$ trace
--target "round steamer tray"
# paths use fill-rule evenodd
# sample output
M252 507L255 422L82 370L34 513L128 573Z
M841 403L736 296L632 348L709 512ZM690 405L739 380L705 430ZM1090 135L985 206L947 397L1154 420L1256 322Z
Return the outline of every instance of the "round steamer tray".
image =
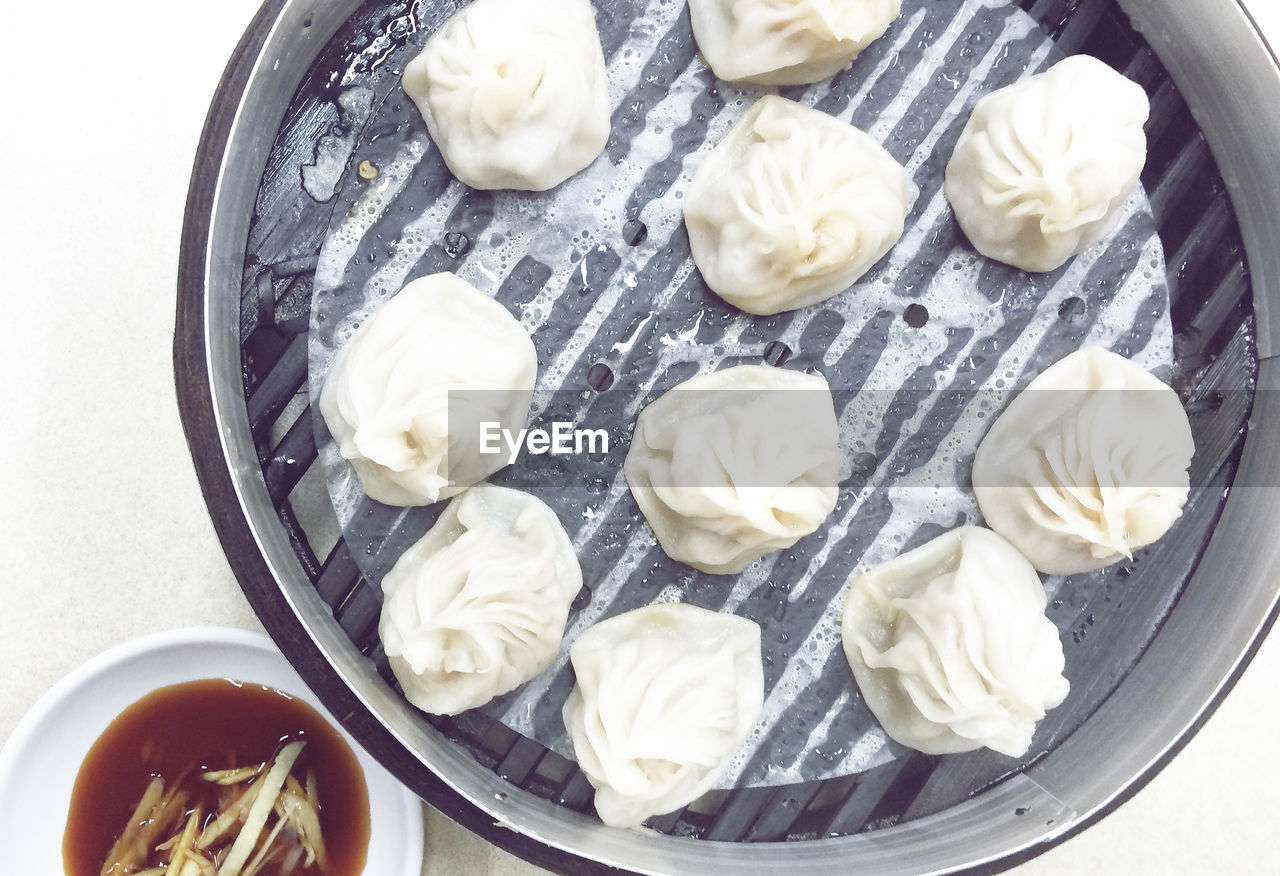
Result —
M1171 378L1189 408L1197 441L1193 496L1177 534L1085 594L1064 636L1073 696L1042 725L1033 754L1019 763L981 753L943 758L901 755L865 772L819 781L712 792L686 811L650 821L650 832L605 829L591 814L591 788L568 760L477 712L450 719L423 716L399 697L377 646L378 591L337 534L307 402L308 338L318 258L337 209L351 209L342 188L316 194L322 159L343 161L347 179L362 151L393 132L360 129L349 82L369 83L378 99L395 92L397 52L424 39L414 28L457 3L267 3L248 31L214 100L193 178L183 243L175 360L183 419L211 514L242 586L280 647L342 724L407 785L477 833L538 864L573 873L614 867L649 872L759 871L780 866L879 873L998 869L1035 854L1098 818L1142 785L1189 737L1230 687L1274 618L1276 604L1273 488L1280 464L1266 446L1275 427L1272 296L1280 271L1266 241L1277 239L1280 198L1268 161L1280 121L1253 108L1280 102L1280 71L1243 11L1230 2L1026 0L1020 4L1066 53L1095 53L1145 86L1152 97L1151 156L1143 178L1167 261L1174 366ZM779 364L777 336L759 338L761 360ZM296 163L299 144L311 146L308 162Z

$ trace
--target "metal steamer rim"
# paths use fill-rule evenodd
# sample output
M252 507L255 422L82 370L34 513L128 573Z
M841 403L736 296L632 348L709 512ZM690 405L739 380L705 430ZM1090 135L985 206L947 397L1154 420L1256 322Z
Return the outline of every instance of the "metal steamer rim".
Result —
M1255 392L1242 450L1237 432L1213 436L1224 457L1227 499L1204 512L1212 534L1185 589L1163 617L1146 651L1090 716L1042 757L1010 777L976 782L975 792L932 813L921 802L959 776L925 759L890 775L870 773L825 785L729 792L710 801L713 812L690 812L663 827L704 839L609 830L589 815L589 785L511 733L465 721L426 724L379 676L370 650L360 651L373 603L350 558L337 551L317 556L293 509L315 464L305 445L310 418L287 410L306 377L305 330L300 361L290 326L246 320L260 302L242 298L249 228L264 205L255 203L275 137L308 70L362 5L351 0L322 9L291 2L267 2L232 58L209 115L189 195L180 269L175 362L183 421L212 517L241 585L274 639L337 718L391 771L442 810L484 837L542 866L577 872L617 867L656 873L802 865L820 872L857 866L885 873L999 868L1033 855L1104 814L1148 780L1204 720L1238 676L1276 614L1274 512L1266 488L1280 483L1262 444L1277 414L1269 392ZM1211 175L1215 159L1231 196L1168 224L1169 279L1187 288L1174 303L1175 347L1196 392L1247 366L1256 328L1257 390L1272 388L1274 324L1269 303L1280 269L1266 243L1277 238L1280 196L1267 162L1280 125L1255 107L1280 102L1280 70L1241 8L1208 0L1181 3L1026 0L1021 5L1051 29L1063 47L1100 54L1120 68L1169 70L1152 103L1186 101L1212 152L1195 136L1172 151L1147 190L1176 207L1181 199L1178 178ZM309 294L304 265L274 265L270 280L278 302ZM1206 261L1201 252L1230 240L1244 242L1249 271ZM863 832L827 838L831 824ZM1116 24L1131 36L1103 40ZM1212 630L1216 647L1204 648L1205 630ZM1133 38L1125 12L1146 40Z

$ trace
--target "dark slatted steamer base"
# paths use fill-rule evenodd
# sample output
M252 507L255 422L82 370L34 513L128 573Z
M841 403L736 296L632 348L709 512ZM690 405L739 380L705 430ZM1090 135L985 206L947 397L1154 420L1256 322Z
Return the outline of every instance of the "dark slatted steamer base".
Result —
M1063 52L1095 54L1144 86L1153 101L1148 131L1150 155L1143 178L1165 248L1175 334L1176 373L1172 379L1189 409L1197 446L1192 482L1198 484L1179 524L1181 537L1167 540L1152 560L1183 571L1195 565L1215 524L1241 448L1255 370L1249 278L1236 221L1209 149L1164 68L1115 6L1103 0L1022 0L1021 5L1052 33ZM244 384L250 420L265 481L301 564L347 634L390 684L395 684L377 639L380 593L362 577L343 541L319 554L294 513L302 479L319 468L307 392L307 344L312 278L326 217L295 217L301 232L282 246L277 228L259 235L245 268L241 322ZM947 808L1005 778L1013 761L980 752L961 757L937 758L903 752L897 760L866 773L818 782L709 793L686 810L650 820L649 825L663 833L727 841L803 840L876 829ZM423 717L511 785L583 813L591 810L592 788L572 762L477 712L453 717ZM1066 648L1073 659L1093 666L1092 677L1075 684L1097 688L1096 703L1112 689L1127 669L1088 659L1106 637L1093 627L1105 601L1108 624L1129 617L1164 617L1171 605L1153 603L1119 585L1133 570L1123 565L1115 571L1117 587L1103 586L1082 608ZM1088 716L1059 710L1051 713L1042 726L1041 752L1053 748ZM291 253L274 263L259 256L274 249ZM325 493L319 475L310 488ZM1064 305L1062 319L1072 319L1072 308Z

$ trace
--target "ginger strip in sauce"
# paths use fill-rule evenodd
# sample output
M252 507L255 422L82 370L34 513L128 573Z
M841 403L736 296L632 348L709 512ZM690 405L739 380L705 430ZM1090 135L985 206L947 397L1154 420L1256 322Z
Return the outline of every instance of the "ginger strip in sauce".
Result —
M309 772L314 779L326 865L294 870L300 876L359 876L364 868L370 831L368 794L363 773L347 742L308 704L270 688L222 679L207 679L158 689L124 710L97 740L83 762L74 785L63 847L66 876L100 876L108 855L155 776L169 789L179 784L186 799L181 824L198 806L202 814L202 828L216 817L223 789L202 777L203 773L271 763L286 743L300 740L306 742L291 772L300 782ZM259 876L278 876L277 871L267 864ZM160 842L182 829L166 832Z

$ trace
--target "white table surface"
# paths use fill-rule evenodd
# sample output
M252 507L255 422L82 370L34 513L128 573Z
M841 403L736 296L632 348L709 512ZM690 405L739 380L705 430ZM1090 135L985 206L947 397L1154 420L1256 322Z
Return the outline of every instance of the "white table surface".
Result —
M71 1L54 8L10 2L2 13L9 75L1 112L0 161L9 194L0 217L0 290L5 318L0 325L0 458L4 463L0 544L0 742L43 691L75 666L114 644L163 628L203 624L262 629L227 566L201 498L177 415L170 357L179 237L188 178L203 119L223 66L258 5L257 0L226 0L189 6L166 0ZM1172 764L1109 818L1014 872L1021 874L1129 874L1274 873L1275 813L1280 812L1280 747L1275 743L1280 636L1263 646L1234 692ZM425 874L522 874L539 872L429 811ZM1280 45L1280 5L1274 0L1247 0L1260 24Z

